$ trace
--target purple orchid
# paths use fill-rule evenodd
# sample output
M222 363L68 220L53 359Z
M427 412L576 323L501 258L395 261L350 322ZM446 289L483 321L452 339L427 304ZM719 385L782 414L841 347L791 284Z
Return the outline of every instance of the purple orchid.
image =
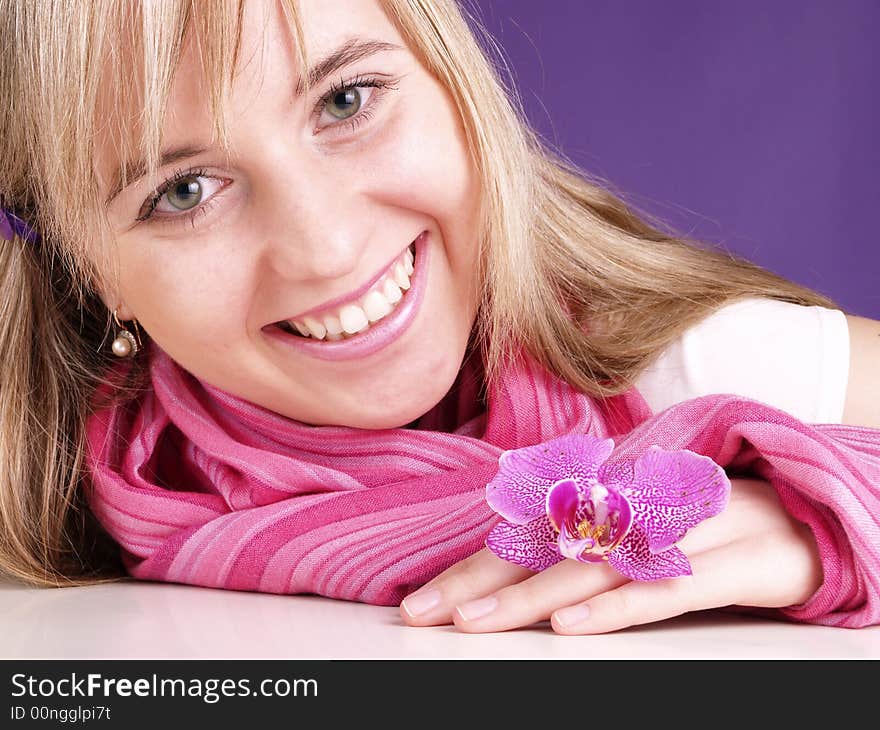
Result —
M728 502L731 485L723 469L710 458L688 450L667 451L654 444L635 460L607 461L614 448L614 441L583 434L570 434L539 444L501 453L498 472L486 486L487 503L504 518L490 531L485 544L496 556L539 572L566 558L597 563L605 561L631 580L654 580L691 574L690 563L675 545L692 527L724 510Z

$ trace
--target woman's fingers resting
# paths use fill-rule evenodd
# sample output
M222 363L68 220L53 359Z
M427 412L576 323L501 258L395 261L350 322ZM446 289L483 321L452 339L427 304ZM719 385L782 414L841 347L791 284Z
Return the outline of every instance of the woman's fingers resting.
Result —
M486 548L458 563L403 600L401 614L408 625L425 626L454 623L459 630L472 633L508 630L548 619L556 632L563 634L599 633L670 618L686 612L734 604L770 607L794 606L807 600L822 584L821 562L812 532L785 511L771 485L759 480L735 480L731 503L723 513L693 528L679 544L691 563L692 575L656 581L630 581L607 564L582 563L568 558L537 574L499 558Z
M452 623L453 611L457 605L481 598L506 586L517 583L533 576L534 572L515 564L502 560L485 548L451 567L405 598L400 607L401 615L406 623L413 626L427 626Z
M586 634L601 633L671 618L687 612L721 607L735 604L763 607L781 607L799 604L808 599L822 583L821 566L807 529L791 520L789 524L768 534L737 541L691 557L692 575L651 582L634 581L553 613L550 621L555 632L563 634Z
M405 598L401 605L401 615L410 626L425 626L454 623L460 630L481 632L505 630L547 619L554 609L616 587L628 580L607 565L586 564L566 559L538 574L501 559L484 549L448 569L414 593Z
M453 616L456 627L465 632L501 631L527 625L547 619L555 609L613 589L626 583L628 579L606 564L587 564L572 560L563 561L519 583L505 587L484 598L457 606Z
M633 581L594 596L587 601L555 611L551 617L551 625L556 632L562 634L587 634L608 632L636 625L664 620L692 611L726 606L736 602L743 590L736 564L742 560L742 551L732 545L705 552L691 559L692 575L655 581Z

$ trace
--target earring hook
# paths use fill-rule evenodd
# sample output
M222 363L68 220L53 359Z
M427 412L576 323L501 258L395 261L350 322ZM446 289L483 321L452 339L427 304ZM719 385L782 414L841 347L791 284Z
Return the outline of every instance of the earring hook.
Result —
M142 348L143 347L141 339L138 324L136 319L131 319L135 332L135 336L139 347ZM118 308L113 311L113 317L118 327L125 329L124 325L120 321L117 314Z

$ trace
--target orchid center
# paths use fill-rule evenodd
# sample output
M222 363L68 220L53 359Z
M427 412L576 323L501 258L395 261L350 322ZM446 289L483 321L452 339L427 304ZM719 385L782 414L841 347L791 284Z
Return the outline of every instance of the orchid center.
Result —
M554 529L558 534L558 545L561 554L572 559L589 562L599 562L607 559L607 555L618 546L629 533L632 523L632 510L628 501L623 495L596 482L584 489L574 479L564 479L555 483L547 494L547 514Z

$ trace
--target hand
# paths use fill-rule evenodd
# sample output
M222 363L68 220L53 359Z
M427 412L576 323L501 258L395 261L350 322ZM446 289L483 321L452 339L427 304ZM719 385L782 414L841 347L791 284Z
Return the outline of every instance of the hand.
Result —
M822 569L818 549L810 528L791 517L781 504L772 485L760 479L731 479L731 498L726 510L696 526L677 544L690 560L693 575L655 581L631 581L606 564L589 564L567 559L539 573L502 560L485 548L448 569L405 599L400 608L404 622L411 626L429 626L452 623L462 631L475 633L507 630L550 619L554 632L570 635L600 633L674 617L687 612L731 605L783 607L804 603L822 584Z

